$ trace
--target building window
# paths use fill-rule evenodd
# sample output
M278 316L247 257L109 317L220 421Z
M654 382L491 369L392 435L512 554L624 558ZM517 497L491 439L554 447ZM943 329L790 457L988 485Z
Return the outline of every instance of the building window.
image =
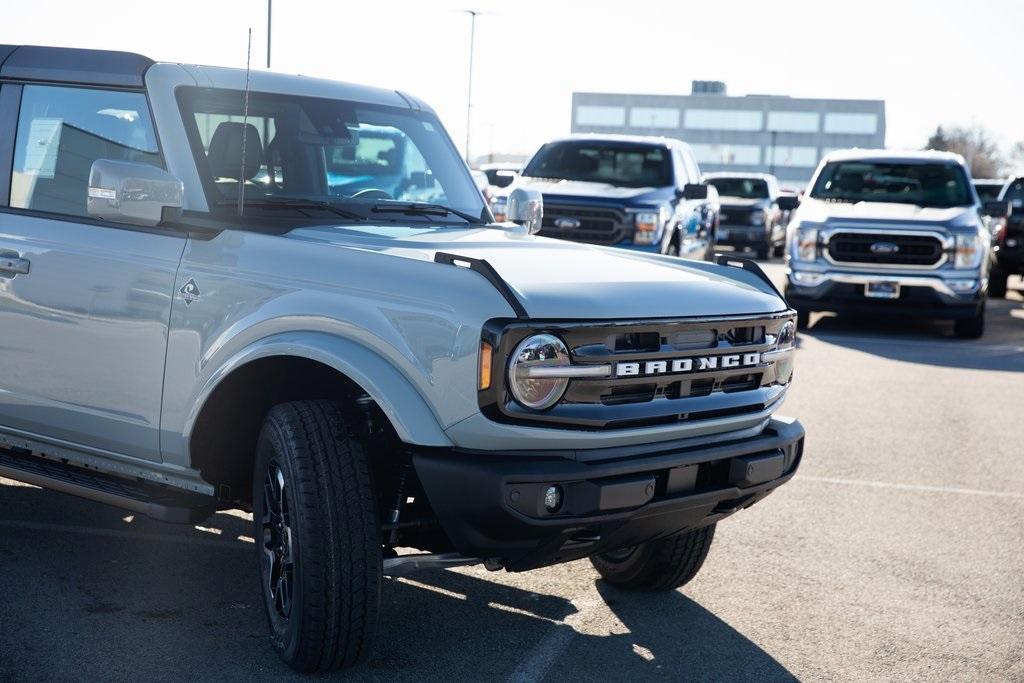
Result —
M876 134L878 125L878 118L876 114L864 113L826 113L825 118L825 132L835 134Z
M817 133L819 125L819 114L815 112L773 111L768 113L767 127L769 131L805 133Z
M699 163L725 165L758 165L760 161L760 147L756 145L701 144L690 144L691 150Z
M806 146L778 146L766 148L767 165L789 167L815 167L819 159L816 147Z
M761 111L714 109L686 109L684 118L686 128L692 129L709 130L754 131L761 130L763 126L763 115Z
M613 106L600 106L582 105L577 108L576 115L576 124L586 126L606 126L623 127L625 124L625 108Z
M672 108L663 108L633 107L630 111L630 117L629 122L631 127L640 128L653 128L678 129L680 121L680 113L678 109Z

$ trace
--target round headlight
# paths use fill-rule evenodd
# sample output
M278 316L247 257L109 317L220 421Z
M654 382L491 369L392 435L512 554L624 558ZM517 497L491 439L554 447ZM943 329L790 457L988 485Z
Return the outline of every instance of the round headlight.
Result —
M542 368L561 368L570 366L570 359L568 349L558 337L550 334L539 334L527 338L520 343L513 354L508 372L510 391L517 402L529 409L542 410L554 405L562 396L568 384L568 378L560 377L545 377Z

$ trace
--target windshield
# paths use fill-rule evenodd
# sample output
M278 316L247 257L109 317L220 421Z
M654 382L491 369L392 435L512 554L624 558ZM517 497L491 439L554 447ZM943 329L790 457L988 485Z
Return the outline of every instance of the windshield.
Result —
M974 186L980 200L983 201L997 200L1002 190L1003 185L998 183L983 182L981 183L975 183Z
M597 182L626 187L662 187L674 184L669 149L657 146L626 143L587 141L566 141L547 144L539 150L523 171L523 176L582 181Z
M944 208L974 204L965 174L958 165L950 163L924 163L849 161L839 161L827 163L818 176L810 195L814 198L850 202L890 202L914 204L923 207Z
M749 199L769 198L768 186L765 180L750 178L716 178L708 178L708 184L713 185L721 196Z
M437 203L480 218L486 214L483 201L456 150L434 115L400 108L270 93L249 92L248 115L244 116L244 93L231 90L186 88L179 95L181 108L192 138L193 151L212 207L231 207L243 190L246 203L256 205L286 199L300 199L331 203L361 214L383 200Z

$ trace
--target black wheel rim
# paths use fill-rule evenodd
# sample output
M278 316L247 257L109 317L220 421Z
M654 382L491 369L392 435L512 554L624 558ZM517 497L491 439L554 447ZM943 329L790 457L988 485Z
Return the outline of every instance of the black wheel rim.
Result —
M273 610L279 618L286 620L290 617L293 596L294 570L293 535L291 525L290 497L284 474L276 462L271 462L264 483L264 499L262 520L263 568L265 588L268 592Z

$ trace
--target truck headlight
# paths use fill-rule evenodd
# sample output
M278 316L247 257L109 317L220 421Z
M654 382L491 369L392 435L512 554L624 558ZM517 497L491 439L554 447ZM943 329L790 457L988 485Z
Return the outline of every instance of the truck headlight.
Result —
M501 196L503 197L495 197L492 202L491 209L496 222L505 222L507 215L507 197Z
M514 399L524 407L535 410L543 410L552 406L560 400L568 385L568 378L546 376L546 370L567 368L571 364L569 352L563 341L551 334L538 334L527 338L518 345L513 353L508 372L509 387Z
M753 225L762 225L765 221L765 212L762 210L753 210L750 214L750 223Z
M954 268L965 269L973 269L979 267L984 253L984 247L978 234L956 234L955 241Z
M653 211L643 211L637 213L634 218L635 226L634 236L633 240L635 244L646 245L652 244L658 239L661 222L661 216L659 212Z
M796 233L793 254L794 259L800 261L816 261L818 254L818 246L819 232L817 228L797 228Z

